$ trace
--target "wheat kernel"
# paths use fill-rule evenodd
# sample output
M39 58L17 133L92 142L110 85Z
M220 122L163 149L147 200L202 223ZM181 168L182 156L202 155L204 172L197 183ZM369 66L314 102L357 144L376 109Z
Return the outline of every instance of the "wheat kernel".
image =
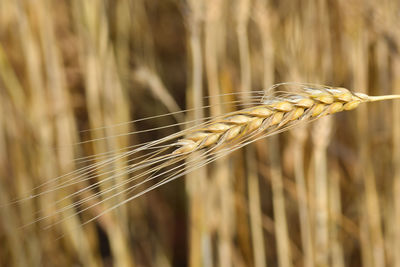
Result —
M255 119L251 122L250 123L248 127L248 131L252 132L253 131L259 128L264 120L264 118L257 118Z
M342 111L343 109L343 103L339 102L336 102L332 104L328 107L328 114L331 114Z
M291 120L295 120L299 118L300 116L304 114L304 109L302 108L297 108L293 113L290 119Z
M244 124L248 123L251 119L250 117L243 115L236 115L227 119L227 122L238 124Z
M270 125L274 125L279 124L282 120L284 113L282 112L277 112L272 116L271 120Z
M312 107L315 103L314 100L308 98L304 98L299 100L298 100L295 105L299 107L308 108Z
M223 132L229 129L231 127L227 124L223 123L215 123L211 125L206 128L208 130L214 132Z
M313 107L312 112L312 117L314 117L320 115L324 110L326 105L321 103L322 104L317 104Z
M256 116L263 117L265 118L270 116L273 112L274 111L272 111L266 107L258 107L260 108L256 108L252 109L249 111L250 115Z
M360 100L355 100L350 102L349 102L344 105L343 108L345 110L351 110L356 108L361 102Z
M293 109L293 105L290 103L286 101L282 101L280 102L272 102L270 105L269 103L269 107L274 109L275 110L285 112L291 111Z
M337 90L334 90L334 96L337 100L345 102L348 102L352 100L353 96L351 93L351 92L344 88L337 88Z
M216 143L220 137L222 135L218 133L219 134L211 134L207 137L202 145L205 146L209 146Z
M172 152L172 154L181 154L191 152L195 150L196 150L199 145L199 142L195 142L191 140L185 139L186 140L181 140L181 147L180 147Z
M315 96L314 99L319 101L325 104L332 104L334 101L334 97L332 95L326 94L322 94Z
M192 134L190 134L187 138L187 139L195 142L203 140L203 139L208 137L209 133L201 131L200 132L196 132Z
M240 126L235 126L233 127L229 130L227 131L226 136L226 140L228 140L228 141L233 139L241 132L241 128L243 127Z

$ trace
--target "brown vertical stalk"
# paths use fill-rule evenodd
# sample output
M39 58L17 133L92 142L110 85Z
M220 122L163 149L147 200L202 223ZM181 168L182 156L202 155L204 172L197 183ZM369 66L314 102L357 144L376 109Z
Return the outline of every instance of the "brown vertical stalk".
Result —
M38 166L35 171L40 184L49 177L53 177L57 175L56 165L56 161L52 154L53 137L49 108L46 104L46 92L45 83L43 77L47 76L43 74L42 61L40 54L40 44L31 29L28 13L32 7L21 2L17 9L18 15L20 21L18 34L21 41L23 54L26 61L26 70L29 82L27 86L30 93L30 118L36 126L37 139L40 147L40 152L35 159L35 165ZM27 247L37 263L32 265L40 265L41 258L39 254L39 250L40 246L37 239L41 233L35 237L27 231L29 245ZM23 222L28 223L35 219L33 212L35 210L33 202L23 206L23 209L27 209L22 212ZM45 213L52 210L47 208L54 200L53 195L45 197L40 199L40 207L45 209ZM25 189L20 192L22 197L27 192L32 189L34 179L30 179L21 182Z
M38 16L39 20L39 34L42 47L44 47L43 54L45 65L45 72L48 89L50 104L52 102L51 109L56 111L58 115L54 122L54 129L56 133L54 137L57 144L71 144L75 143L75 137L73 133L77 131L71 110L71 105L68 92L66 89L66 81L65 72L62 65L62 58L56 40L54 32L54 21L51 16L52 12L52 6L50 1L44 1L39 5L32 5L31 7ZM69 236L81 260L87 264L92 264L92 258L89 245L83 232L78 217L72 216L70 221L66 221L62 224L62 228ZM74 154L73 147L69 147L59 151L57 159L61 172L68 172L71 168L66 164L74 159ZM66 212L66 216L74 215L74 211L70 210ZM67 194L67 192L62 192L62 194ZM68 200L70 203L72 200Z
M253 250L254 266L266 266L266 261L263 230L261 221L262 213L260 199L260 191L257 172L257 166L255 163L255 149L251 146L246 149L245 154L246 169L247 171L246 175L247 179L249 200L249 207L251 231ZM249 0L239 0L237 7L237 31L240 62L241 84L241 96L245 99L250 95L251 87L251 65L250 58L249 37L247 29L251 8ZM269 69L264 72L266 73L271 69ZM269 68L266 64L265 68Z
M397 223L393 223L394 207L394 203L391 198L390 194L379 194L384 191L380 189L377 193L378 198L378 203L382 206L378 208L381 212L381 222L384 232L382 229L382 247L383 257L387 265L393 262L393 256L398 252L392 250L393 226ZM376 65L377 71L377 75L375 84L379 93L374 94L385 94L390 87L390 83L389 52L390 50L387 43L383 38L376 43L375 52L375 60L374 65ZM390 105L378 105L380 104L370 107L373 108L370 116L377 125L380 124L387 126L387 131L389 131L389 125L393 124L390 115L379 115L382 114L390 114ZM384 188L385 191L390 191L386 188L392 188L392 183L388 180L381 181L380 177L386 171L382 171L382 167L390 166L387 157L380 157L373 160L377 170L376 172L377 182L377 189ZM384 10L388 7L384 3L381 8ZM379 149L376 153L383 154L383 150ZM383 118L378 122L376 118ZM387 10L385 14L391 14ZM372 153L371 158L374 153Z
M357 111L358 140L359 148L358 152L359 160L359 166L363 166L359 168L359 180L364 181L365 191L365 208L361 209L366 212L365 217L367 220L367 227L361 227L361 231L366 230L369 232L364 236L367 236L371 247L371 251L367 251L365 246L363 246L363 253L366 258L364 264L369 264L367 257L372 256L372 266L384 266L385 264L383 241L381 226L381 218L377 190L376 191L375 177L372 163L369 157L370 153L368 145L369 140L368 135L368 113L367 106L363 105ZM364 29L360 29L359 35L354 46L353 55L354 88L363 93L367 93L368 85L367 66L368 68L368 53L366 46L368 42L368 34ZM366 223L361 219L360 223L362 224Z
M327 149L331 139L332 117L326 117L315 123L312 138L314 146L313 149L315 189L315 262L316 266L329 266L330 251L329 222L329 212L328 199L329 195L328 186L329 175L328 168ZM312 73L316 74L317 79L322 81L331 76L332 68L330 67L332 62L330 57L330 44L328 40L330 39L329 16L326 5L326 1L319 1L311 11L317 13L316 20L316 25L314 34L315 42L320 44L316 46L315 60L312 66ZM317 53L324 55L318 58Z
M221 26L222 15L224 4L224 0L215 0L217 1L208 2L206 6L205 37L205 63L207 78L209 95L212 96L209 100L211 107L211 111L212 117L222 113L222 108L220 104L220 97L214 97L220 95L221 93L219 81L219 71L218 62L221 56L219 53L221 50L218 43L219 39L219 34L221 34Z
M367 42L366 34L363 29L358 29L359 31L357 36L347 45L352 48L350 53L351 59L351 69L355 79L352 86L354 88L365 90L368 85L366 77L367 65L367 46L366 42ZM360 249L362 262L363 266L368 267L374 266L372 259L372 253L369 242L368 237L369 233L365 214L365 210L363 206L361 194L358 199L359 203L357 203L360 213L358 217L360 236ZM357 178L359 184L362 184L364 178L364 174L365 170L361 170L364 163L359 158L358 164L360 171ZM349 17L344 21L348 24L352 23L353 19ZM360 137L364 139L363 134L360 129L357 134L357 137ZM361 18L357 16L357 22L361 24ZM361 119L359 114L357 118L357 123L359 124L358 120ZM365 106L363 112L365 114ZM359 113L362 111L358 111Z
M9 254L11 258L9 261L13 266L20 267L28 266L33 263L30 262L26 255L23 248L20 244L21 237L16 228L16 225L18 225L16 215L9 206L4 208L0 209L0 216L8 219L2 222L2 228L5 232L4 236L7 243L8 249L11 249ZM0 183L0 203L4 204L8 202L8 193L4 190L6 187L2 180ZM0 169L0 174L5 170Z
M249 169L247 174L248 184L249 204L249 208L251 228L251 232L253 247L254 267L260 267L267 266L266 261L265 249L264 240L264 234L262 224L262 212L260 200L260 190L257 172L257 167L254 160L247 163ZM254 156L254 150L253 149L249 150L246 150L247 154L251 154L247 157Z
M273 13L270 9L268 0L257 0L254 5L253 10L256 24L257 24L259 33L261 37L262 61L263 65L262 80L263 89L269 88L274 81L274 49L272 31L273 33L273 22L274 18ZM256 266L267 266L267 258L265 250L267 245L264 242L264 235L260 234L263 232L252 225L253 244L255 263ZM254 213L254 221L258 220L258 212L262 212L261 204L254 202L254 210L258 211ZM268 140L260 140L257 149L263 149L268 146ZM256 202L258 200L259 196L255 195L254 197ZM258 188L258 180L251 183L257 183L256 185ZM261 237L255 237L259 235Z
M305 267L309 267L314 266L313 250L312 239L311 227L311 223L309 215L309 211L307 197L307 191L305 179L304 160L304 146L307 136L307 131L303 128L301 129L297 129L293 134L294 143L293 152L295 177L298 200L299 217L300 221L301 238L304 255L303 263Z
M303 126L291 131L292 135L291 149L294 163L294 175L296 184L297 202L299 216L301 243L303 251L303 265L307 267L312 267L315 263L314 256L313 237L313 221L311 215L314 210L314 205L315 198L313 194L314 180L308 178L309 188L307 188L306 178L314 177L307 172L306 173L304 158L307 151L305 147L308 134L307 127ZM306 80L312 73L305 74L310 67L315 65L315 57L314 53L315 49L316 41L307 42L306 48L301 39L294 38L294 45L295 49L287 58L290 67L287 80L299 81ZM311 41L315 33L311 30L315 24L313 21L315 12L309 8L310 3L300 10L305 13L303 21L299 19L299 14L295 14L290 21L293 28L291 34L295 36L304 31L304 38Z
M278 258L279 266L284 267L288 267L292 266L290 245L288 231L287 220L285 208L284 192L283 187L281 166L279 145L278 142L278 138L275 137L270 139L269 148L271 167L270 173L271 177L271 181L273 198L273 205L276 237L278 254Z
M329 254L328 218L328 188L327 165L327 161L326 150L329 143L329 139L331 124L330 118L321 118L319 121L313 131L314 155L315 185L315 222L316 226L315 231L315 262L316 266L328 266Z
M82 56L82 66L85 71L85 88L87 96L87 103L90 127L95 128L116 123L116 121L122 121L127 119L129 110L122 91L121 84L116 73L115 60L108 40L109 28L108 21L106 15L105 4L93 1L81 2L73 2L74 14L77 25L78 33L82 36L80 45ZM133 266L133 256L129 251L129 247L126 236L127 226L123 224L126 222L126 206L125 208L116 210L103 216L99 221L103 229L106 233L110 243L110 249L113 256L114 264L122 266ZM126 146L126 139L112 140L105 140L93 143L93 149L94 153L101 153L109 150L118 149L120 145ZM124 180L127 176L121 176L108 182L100 184L100 191L105 191L112 186ZM91 132L93 138L99 138L113 134L106 129L102 134L100 131ZM102 208L111 206L115 203L107 202L89 211L97 214ZM115 161L113 165L113 170L120 168L126 164L122 161ZM106 195L102 194L96 202L118 192L114 191ZM125 195L121 194L113 201L122 201ZM99 180L107 178L105 175L101 175L102 169L99 169ZM86 193L90 195L91 191Z
M189 226L190 232L190 266L194 267L199 266L212 266L212 260L213 256L212 252L211 237L205 218L206 208L204 204L203 194L206 190L207 186L206 171L204 167L191 173L192 179L187 181L187 190L189 197L189 202L190 222ZM191 0L188 4L191 12L188 23L189 29L189 38L191 66L191 75L190 79L191 83L189 86L188 102L190 108L194 108L194 119L198 120L203 118L203 112L201 108L203 105L203 64L202 45L201 38L204 1ZM198 158L200 163L203 159ZM193 158L197 156L195 154Z
M35 262L30 259L20 243L21 237L21 233L18 228L18 213L11 207L6 205L0 209L0 215L2 219L1 223L4 233L3 237L9 250L10 259L9 263L22 267ZM5 157L11 155L7 154L6 137L20 139L12 132L17 130L16 123L14 116L5 117L5 114L14 114L5 107L9 106L1 97L0 102L0 174L2 178L0 182L0 206L9 203L9 193L7 192L6 181L3 177L7 177L7 173L11 173L8 169L12 166L7 166ZM11 68L1 45L0 43L0 81L4 86L6 91L14 90L18 91L23 90ZM18 166L19 162L12 162L13 158L10 159L14 166L14 171L18 173L18 168L23 166ZM11 147L17 147L17 149L21 149L17 142L14 143ZM23 105L22 99L19 99ZM28 208L30 205L26 205Z
M292 266L292 260L288 230L285 202L284 191L283 189L281 157L279 139L277 136L272 136L268 141L268 148L270 163L270 172L272 191L272 197L274 217L275 236L277 244L277 255L279 266L284 267L288 267ZM264 64L268 64L264 66L265 70L269 69L267 77L273 78L273 68L267 68L266 66L272 67L268 61L273 58L269 48L272 44L269 37L263 36Z
M333 164L330 177L328 181L329 207L329 218L330 216L329 225L329 238L331 242L330 250L331 250L332 267L344 267L345 265L343 255L343 249L339 239L340 235L339 225L342 224L341 220L342 216L341 203L340 180L340 173L338 172L339 168Z
M392 222L394 229L393 244L392 249L394 258L393 261L393 266L400 267L400 253L397 252L400 251L400 196L400 102L394 102L393 105L393 153L393 160L392 162L394 170L393 179L394 177L393 186L393 196L394 214ZM393 93L400 94L400 57L396 56L394 60L394 70ZM398 44L400 44L400 40L398 40Z
M115 40L116 56L117 66L118 66L120 73L124 76L129 74L125 72L129 69L129 59L130 53L129 49L130 37L130 32L132 29L132 24L133 24L131 16L137 14L131 14L130 9L130 5L129 1L125 0L121 0L116 2L116 31L116 42ZM132 1L135 6L134 11L138 10L142 11L136 15L145 14L143 8L143 3L140 1Z
M248 96L251 89L251 72L250 55L248 37L248 29L247 31L249 17L250 7L250 0L238 0L237 11L237 27L236 29L238 41L240 62L240 71L241 75L240 84L240 89L242 93L243 97Z
M220 216L218 216L218 254L219 266L232 266L232 233L233 227L232 222L234 221L233 214L233 204L232 179L229 174L227 158L217 160L210 168L216 171L211 172L209 192L213 192L217 193L219 202ZM212 1L207 3L205 30L205 59L209 96L215 96L210 98L209 103L211 106L210 110L211 116L216 116L224 112L220 97L214 97L221 94L219 82L219 73L218 62L221 57L220 53L222 49L218 46L221 45L218 41L223 28L221 23L224 4L223 0ZM209 209L208 221L213 221L214 214L213 209Z

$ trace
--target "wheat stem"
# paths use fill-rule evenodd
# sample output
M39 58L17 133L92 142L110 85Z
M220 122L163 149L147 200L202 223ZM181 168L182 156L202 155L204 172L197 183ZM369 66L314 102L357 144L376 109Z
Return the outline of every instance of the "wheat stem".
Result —
M400 99L400 95L385 95L383 96L368 96L368 102L373 102L387 100Z

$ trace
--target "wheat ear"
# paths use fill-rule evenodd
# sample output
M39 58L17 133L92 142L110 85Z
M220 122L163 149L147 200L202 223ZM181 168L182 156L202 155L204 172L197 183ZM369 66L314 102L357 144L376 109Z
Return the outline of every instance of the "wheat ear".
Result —
M102 175L109 175L103 170L117 160L126 159L129 164L116 173L87 185L82 186L79 190L58 200L55 204L59 204L66 199L72 197L80 197L79 201L58 208L55 212L41 217L23 227L33 224L68 210L73 210L82 204L82 208L76 213L79 214L107 202L111 202L109 207L82 224L87 224L108 212L160 186L191 172L248 144L262 138L285 131L303 122L309 122L324 116L346 110L351 110L357 107L360 103L394 99L399 99L400 95L370 96L359 93L353 93L344 88L338 88L319 85L292 83L276 84L271 88L271 92L279 87L280 91L274 92L274 95L266 95L260 100L254 106L213 118L208 121L155 141L150 142L126 152L120 153L65 175L56 178L52 181L57 181L61 178L69 178L59 185L29 197L17 200L10 204L16 204L29 199L43 195L69 187L81 185L90 179L95 179ZM122 175L130 176L125 181L117 183L106 190L94 193L89 193L93 188L112 180ZM187 157L192 153L201 150L200 155L206 157L205 162L199 162L194 158ZM74 216L70 215L60 219L45 228L49 228ZM122 201L115 198L122 194L127 194ZM285 90L286 87L292 87L290 91ZM138 156L128 160L127 157ZM145 153L139 157L139 153ZM156 184L150 184L153 180Z
M207 147L216 146L225 146L232 142L238 143L245 138L251 135L256 135L261 132L279 132L291 127L297 123L303 121L307 121L342 111L355 109L361 103L378 101L392 99L399 99L400 95L370 96L360 93L353 93L344 88L309 85L303 85L301 91L297 93L287 93L281 96L266 98L263 103L254 107L240 110L220 119L209 122L206 127L195 130L179 142L180 147L175 150L172 154L179 154L190 153ZM280 84L275 86L276 87L285 84Z

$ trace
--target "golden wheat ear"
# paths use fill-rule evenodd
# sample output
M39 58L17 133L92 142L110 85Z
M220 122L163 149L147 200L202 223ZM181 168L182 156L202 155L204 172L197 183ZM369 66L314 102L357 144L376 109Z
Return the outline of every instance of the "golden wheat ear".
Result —
M301 122L308 122L314 120L323 116L332 114L342 111L355 109L360 103L379 101L393 99L399 99L400 95L370 96L360 93L354 93L345 88L339 87L331 87L322 85L295 83L281 83L273 86L267 91L260 104L253 107L240 110L218 119L209 121L206 127L202 127L193 131L178 143L181 146L175 150L172 154L178 154L194 152L207 147L223 147L232 146L250 139L258 135L267 136L278 133L294 127Z
M139 183L131 184L125 191L124 200L118 200L103 211L84 223L85 224L122 205L154 189L206 165L238 149L259 139L283 132L300 124L310 122L324 116L347 110L355 109L361 103L400 98L398 95L382 96L369 96L359 93L354 93L344 88L311 84L289 83L281 83L273 86L258 103L251 107L218 116L199 125L180 132L166 139L173 142L166 146L164 153L153 158L146 158L136 164L135 169L147 170L143 173L133 175L129 180L134 182L138 177L143 179ZM189 157L197 151L204 160L197 160L199 154L195 157ZM117 197L121 192L110 196L106 200ZM138 185L146 187L138 189ZM104 200L93 205L101 204ZM90 205L87 209L94 207ZM155 180L155 184L150 182Z
M101 212L94 212L94 216L81 223L86 224L98 218L104 214L154 189L206 165L242 147L259 139L283 132L300 124L310 122L324 116L346 110L352 110L362 103L393 99L399 99L400 95L376 96L370 96L359 93L354 93L345 88L333 87L312 84L290 83L281 83L273 86L250 107L218 116L169 136L143 144L132 149L100 161L69 175L69 179L35 196L39 196L58 190L64 190L68 188L79 188L72 193L65 195L56 201L56 211L46 215L42 215L31 224L58 216L62 213L71 210L74 214L53 220L47 228L54 226L80 213L95 210L100 206L104 206ZM127 165L116 172L107 173L107 166L121 159L127 159ZM115 180L114 184L97 192L100 185ZM190 157L194 152L199 152L204 161L198 161L197 157ZM78 199L63 206L63 202L70 198ZM89 179L94 180L91 184L86 184ZM122 181L115 178L126 177Z

